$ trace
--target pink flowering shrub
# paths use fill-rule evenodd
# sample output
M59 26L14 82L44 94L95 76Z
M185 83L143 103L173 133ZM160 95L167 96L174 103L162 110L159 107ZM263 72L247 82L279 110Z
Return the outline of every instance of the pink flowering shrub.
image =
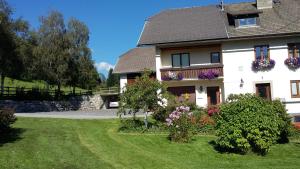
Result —
M193 117L193 113L191 112L189 107L181 106L179 107L177 107L176 110L169 114L169 116L166 120L167 125L170 132L169 134L169 138L171 141L180 142L189 142L191 139L193 135L193 125L192 121Z
M207 111L208 115L211 116L216 115L214 114L219 114L219 110L220 111L218 106L212 106L208 108Z

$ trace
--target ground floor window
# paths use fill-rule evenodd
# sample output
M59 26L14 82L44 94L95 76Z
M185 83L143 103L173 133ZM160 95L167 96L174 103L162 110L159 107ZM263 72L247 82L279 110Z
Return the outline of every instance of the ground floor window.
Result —
M271 90L270 83L260 83L256 84L256 95L265 99L270 100L271 100L272 96L271 98Z
M176 96L176 99L181 102L187 101L191 103L196 103L196 99L195 86L181 86L179 87L168 87L167 91L168 90L171 93Z
M300 98L300 80L293 80L290 82L291 86L291 97L294 98Z

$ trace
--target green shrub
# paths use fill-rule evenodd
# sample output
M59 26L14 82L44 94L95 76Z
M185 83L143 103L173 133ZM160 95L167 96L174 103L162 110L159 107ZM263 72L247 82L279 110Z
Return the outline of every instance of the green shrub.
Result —
M228 101L220 106L220 114L218 118L217 117L216 134L217 135L216 146L222 151L232 151L242 153L246 153L251 149L255 152L262 154L266 154L269 150L270 146L277 142L279 140L287 135L288 131L287 126L290 123L287 119L286 111L283 105L278 101L270 102L258 97L251 94L247 94L243 95L234 95L229 97Z
M0 133L3 132L4 132L8 129L9 129L11 124L13 124L16 120L16 118L14 114L16 112L12 109L1 109L0 112Z
M149 119L148 122L147 129L143 120L139 118L133 119L129 118L127 119L121 119L120 122L119 131L122 132L159 132L166 131L165 125L163 123L157 122L152 119Z
M280 119L281 119L279 123L280 134L279 136L278 143L288 143L289 141L288 137L290 136L292 131L293 127L291 123L291 117L289 117L286 111L286 107L278 100L276 100L272 102L273 111L277 114L278 114Z
M140 131L144 129L144 122L138 119L121 119L119 130L120 131Z
M169 138L171 141L178 142L185 142L183 143L189 142L194 134L193 128L194 129L192 122L193 115L190 111L190 109L189 107L181 106L179 107L177 107L176 110L169 114L169 116L166 120L169 131Z

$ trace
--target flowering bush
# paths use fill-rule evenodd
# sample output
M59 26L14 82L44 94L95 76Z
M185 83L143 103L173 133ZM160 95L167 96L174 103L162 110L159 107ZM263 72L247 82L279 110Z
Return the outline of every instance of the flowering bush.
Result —
M300 58L299 58L289 57L291 58L287 58L284 63L291 69L298 69L300 66Z
M177 107L175 111L172 112L166 120L167 125L170 132L169 134L169 138L171 141L180 142L189 142L191 139L193 135L193 126L192 121L193 113L191 112L189 107L181 106L179 107Z
M219 107L215 106L212 106L208 108L207 111L208 115L211 116L212 116L219 113Z
M216 78L219 77L220 73L218 71L212 70L207 70L209 71L200 72L198 76L199 79L206 79L211 80Z
M183 78L183 74L182 73L178 73L169 71L167 75L163 76L162 79L163 81L178 80L182 80Z
M270 60L264 59L266 60L262 60L256 59L258 60L253 61L252 66L253 70L257 71L262 70L268 70L274 68L275 64L275 61L271 59Z

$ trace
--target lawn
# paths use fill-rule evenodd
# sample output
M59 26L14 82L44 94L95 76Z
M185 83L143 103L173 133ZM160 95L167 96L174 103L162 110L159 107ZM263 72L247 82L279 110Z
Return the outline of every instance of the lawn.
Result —
M76 120L54 119L20 118L13 126L16 134L5 140L0 140L0 169L18 169L16 168L29 169L33 169L37 168L46 169L55 168L59 169L63 168L68 169L109 168L171 168L169 169L200 168L268 168L272 169L281 168L299 168L300 164L300 141L296 140L289 144L273 146L269 154L263 157L253 154L244 155L230 154L220 154L208 143L215 138L212 136L197 136L195 140L189 144L170 143L163 134L129 134L117 132L118 125L118 120Z

